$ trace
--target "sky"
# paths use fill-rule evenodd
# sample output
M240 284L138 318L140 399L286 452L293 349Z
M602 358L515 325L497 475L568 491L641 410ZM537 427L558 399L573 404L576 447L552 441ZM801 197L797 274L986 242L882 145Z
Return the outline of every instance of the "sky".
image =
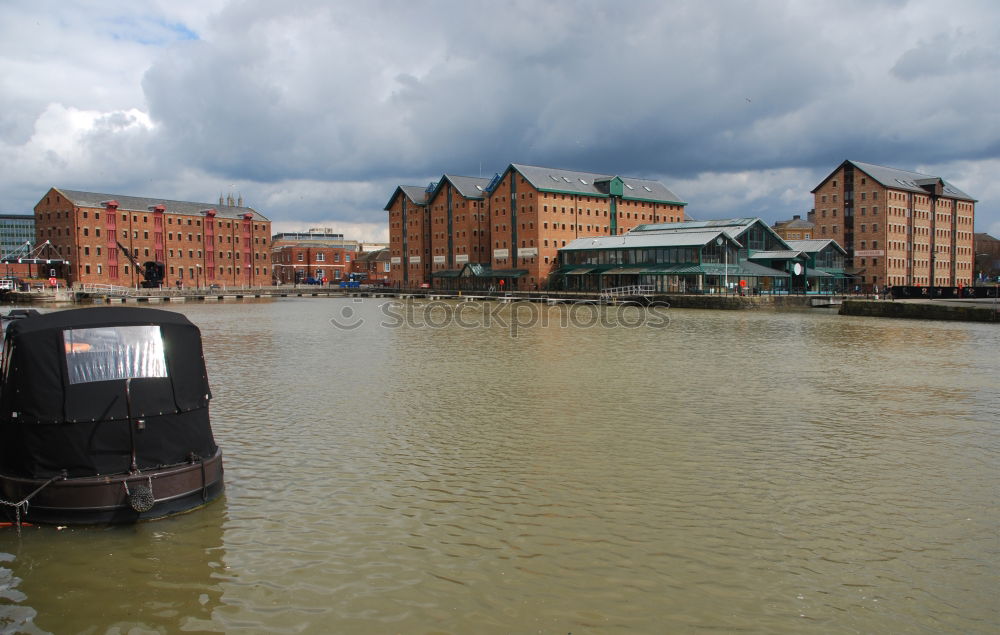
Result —
M757 0L499 0L342 2L333 0L0 0L0 213L29 213L50 187L211 203L231 193L272 220L275 232L326 226L360 240L388 240L386 204L398 184L425 185L445 174L489 177L513 163L658 179L688 204L688 215L700 219L758 215L770 223L810 211L812 190L846 158L944 177L978 200L975 231L1000 235L1000 4L993 0Z

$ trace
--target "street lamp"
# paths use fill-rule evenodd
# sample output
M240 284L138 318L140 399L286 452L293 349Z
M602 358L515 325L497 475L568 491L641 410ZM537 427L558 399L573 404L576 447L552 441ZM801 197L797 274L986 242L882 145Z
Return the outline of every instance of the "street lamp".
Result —
M724 286L726 294L728 294L728 249L723 247L724 241L721 235L716 239L716 245L723 249L724 257Z

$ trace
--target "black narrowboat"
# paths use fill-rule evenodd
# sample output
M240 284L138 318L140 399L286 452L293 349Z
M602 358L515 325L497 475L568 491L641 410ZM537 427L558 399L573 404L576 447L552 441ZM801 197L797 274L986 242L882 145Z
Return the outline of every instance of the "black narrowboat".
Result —
M219 497L224 489L222 454L214 439L209 418L210 391L199 328L179 313L148 308L96 307L46 313L24 312L7 320L0 371L0 516L9 521L65 525L127 523L158 518L195 509Z

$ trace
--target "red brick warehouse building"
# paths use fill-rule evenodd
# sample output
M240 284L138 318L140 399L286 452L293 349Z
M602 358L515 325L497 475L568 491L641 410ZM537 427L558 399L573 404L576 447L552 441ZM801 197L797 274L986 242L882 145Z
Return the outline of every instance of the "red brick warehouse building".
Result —
M864 288L875 286L969 286L973 281L975 199L941 177L855 161L846 160L831 173L814 189L814 210L809 213L809 221L814 224L813 239L833 238L847 250L847 269Z
M427 284L443 288L480 287L502 285L509 289L529 290L546 288L549 275L556 265L558 249L580 237L618 235L644 223L685 221L685 203L658 181L516 164L512 164L491 180L446 175L426 188L399 185L385 208L389 213L391 283L407 288Z
M261 286L270 284L270 221L259 213L232 200L217 205L51 188L34 208L38 244L48 241L65 262L58 273L69 284L93 283L134 286L142 282L142 275L120 249L125 248L139 264L150 261L162 263L164 268L164 285L206 286L212 284L240 286Z

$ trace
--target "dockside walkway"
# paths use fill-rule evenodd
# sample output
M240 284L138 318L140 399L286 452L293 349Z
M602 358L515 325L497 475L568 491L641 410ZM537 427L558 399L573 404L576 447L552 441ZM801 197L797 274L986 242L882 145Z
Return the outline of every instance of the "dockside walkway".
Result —
M777 295L691 294L664 294L637 287L606 289L601 292L557 291L492 292L378 287L345 288L314 285L291 285L260 287L229 287L148 289L90 285L69 289L48 289L8 293L6 300L14 302L139 303L213 302L265 298L301 297L316 298L410 298L428 300L511 302L531 302L551 304L656 304L679 308L738 310L770 308L838 308L841 315L992 322L1000 322L1000 308L995 301L968 299L923 299L891 300L854 296L802 294Z

